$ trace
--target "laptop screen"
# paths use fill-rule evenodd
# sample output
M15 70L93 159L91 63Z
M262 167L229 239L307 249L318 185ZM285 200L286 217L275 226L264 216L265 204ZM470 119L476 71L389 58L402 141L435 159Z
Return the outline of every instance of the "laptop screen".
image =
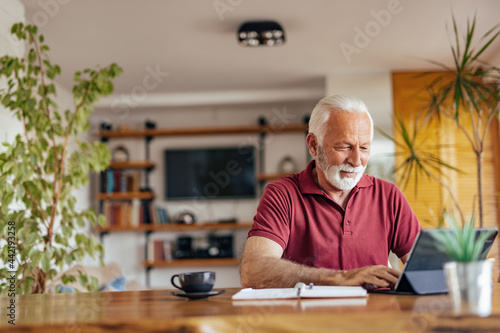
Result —
M420 233L414 243L409 257L404 269L406 271L416 271L443 270L443 263L450 261L450 259L446 253L442 252L440 248L437 245L437 240L431 235L435 233L449 233L454 231L448 229L423 229ZM483 233L492 231L492 233L486 241L481 255L481 259L485 259L489 250L493 243L498 232L496 228L483 228L481 229L477 229L476 234L476 239Z

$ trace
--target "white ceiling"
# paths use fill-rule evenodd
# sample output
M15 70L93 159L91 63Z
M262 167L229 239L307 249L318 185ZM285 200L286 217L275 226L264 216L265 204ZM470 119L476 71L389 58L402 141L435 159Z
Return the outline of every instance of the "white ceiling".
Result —
M129 94L142 85L149 71L156 69L162 73L159 85L151 88L153 81L149 81L150 96L169 96L174 99L176 94L195 93L208 99L213 92L278 90L323 89L325 77L337 73L434 69L425 58L450 63L449 34L446 29L446 23L450 24L452 11L461 25L476 12L478 23L477 31L482 34L499 21L500 0L363 0L358 1L336 0L217 0L197 1L175 0L60 0L46 1L22 0L26 7L26 21L37 23L51 48L51 59L62 67L63 73L60 82L70 88L73 73L84 68L116 62L124 68L124 73L116 82L116 94ZM241 23L248 20L276 20L284 27L287 40L284 46L250 48L237 45L236 30ZM339 45L355 45L356 30L371 28L373 37L347 60ZM500 66L500 50L498 45L483 58ZM394 10L383 24L377 23L373 13L389 13L388 8Z

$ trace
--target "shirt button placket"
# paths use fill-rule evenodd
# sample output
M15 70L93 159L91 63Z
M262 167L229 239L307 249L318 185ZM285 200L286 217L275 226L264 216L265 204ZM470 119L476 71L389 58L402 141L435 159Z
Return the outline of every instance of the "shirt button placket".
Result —
M352 222L350 218L349 210L351 206L351 203L348 203L348 205L346 207L344 222L344 236L350 237L351 235L352 237Z
M346 236L348 237L352 235L352 222L348 214L346 214L344 220L344 229L343 227L344 232L344 236Z

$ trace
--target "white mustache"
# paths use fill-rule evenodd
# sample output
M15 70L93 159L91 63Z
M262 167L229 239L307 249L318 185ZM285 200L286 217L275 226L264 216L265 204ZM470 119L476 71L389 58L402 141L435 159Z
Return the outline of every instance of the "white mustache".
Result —
M365 171L363 166L355 167L350 166L346 164L342 164L340 167L340 171L349 172L357 173Z

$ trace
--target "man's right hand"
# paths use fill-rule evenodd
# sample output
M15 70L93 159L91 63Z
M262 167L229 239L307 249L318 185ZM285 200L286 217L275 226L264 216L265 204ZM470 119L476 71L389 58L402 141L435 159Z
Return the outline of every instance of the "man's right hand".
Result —
M397 270L383 265L377 265L375 266L368 266L356 269L345 271L342 272L342 276L340 280L340 285L347 286L362 286L368 289L375 289L381 287L387 288L388 287L393 289L401 273Z
M368 266L352 270L344 271L321 268L308 267L287 260L282 258L283 250L277 243L266 238L257 236L253 236L247 240L241 264L241 283L243 287L262 288L292 288L297 282L312 283L316 285L329 285L362 286L368 289L372 289L378 287L394 287L400 275L399 271L382 265L374 266Z

